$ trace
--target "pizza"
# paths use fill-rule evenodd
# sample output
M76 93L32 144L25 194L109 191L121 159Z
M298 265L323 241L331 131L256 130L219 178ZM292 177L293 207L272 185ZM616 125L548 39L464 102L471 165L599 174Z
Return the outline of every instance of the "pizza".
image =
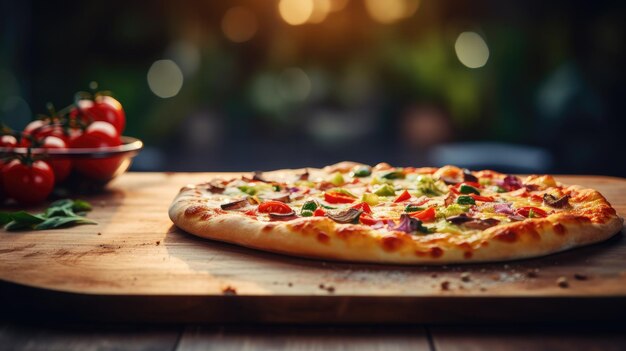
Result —
M342 162L322 169L306 169L259 172L226 178L209 179L206 183L184 186L169 207L169 216L176 226L194 235L261 250L304 257L344 261L401 264L444 264L510 260L540 256L606 240L621 230L624 221L597 190L558 183L551 175L531 175L523 178L489 170L471 171L453 166L437 168L394 167L384 162L373 167L353 162Z

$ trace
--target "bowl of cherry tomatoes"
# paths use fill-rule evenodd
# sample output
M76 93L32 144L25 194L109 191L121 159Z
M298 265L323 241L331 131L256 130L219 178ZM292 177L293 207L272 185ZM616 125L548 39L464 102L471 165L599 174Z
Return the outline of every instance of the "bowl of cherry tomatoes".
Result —
M74 191L84 191L100 189L113 179L126 171L130 166L133 158L144 147L141 140L123 135L126 119L122 106L115 98L101 93L91 94L81 93L73 104L58 113L51 110L49 114L32 121L20 133L3 126L0 138L0 201L10 198L21 204L29 205L38 203L44 200L56 189L68 189Z

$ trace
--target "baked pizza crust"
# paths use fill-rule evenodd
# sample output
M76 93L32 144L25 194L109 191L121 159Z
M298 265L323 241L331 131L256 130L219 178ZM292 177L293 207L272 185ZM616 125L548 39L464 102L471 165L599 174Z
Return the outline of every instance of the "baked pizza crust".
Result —
M417 236L397 231L384 233L361 224L339 224L326 217L307 217L284 221L264 222L238 212L225 211L217 206L208 206L203 199L201 190L194 185L183 187L169 208L169 217L181 229L199 237L231 243L255 249L301 257L343 261L394 264L439 264L505 261L541 256L603 241L611 237L622 229L623 221L602 195L595 190L574 186L567 188L573 193L572 200L586 204L575 211L563 213L556 213L544 218L534 218L493 227L468 235L456 235L448 233L439 233ZM291 175L302 170L279 170L271 173L278 177Z

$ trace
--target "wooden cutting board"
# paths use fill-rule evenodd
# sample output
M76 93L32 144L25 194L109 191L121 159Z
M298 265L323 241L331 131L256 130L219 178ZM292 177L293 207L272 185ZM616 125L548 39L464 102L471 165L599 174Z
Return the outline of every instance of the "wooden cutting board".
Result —
M603 243L541 258L504 263L440 266L385 266L317 261L261 252L191 236L174 227L167 216L168 205L183 184L205 181L216 173L129 173L114 181L106 193L88 198L95 208L88 216L100 223L59 230L32 232L0 232L0 307L17 317L36 318L143 321L314 323L450 322L623 320L626 309L626 242L622 233ZM604 194L622 216L626 216L626 179L591 176L560 176L559 181L596 188ZM559 277L567 278L568 287L559 287L556 282Z

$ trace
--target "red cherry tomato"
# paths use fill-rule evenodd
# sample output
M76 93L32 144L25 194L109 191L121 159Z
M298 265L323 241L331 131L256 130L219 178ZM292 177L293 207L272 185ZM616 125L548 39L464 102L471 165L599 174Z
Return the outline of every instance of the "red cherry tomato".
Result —
M101 121L110 123L115 127L119 134L123 132L126 122L125 113L120 102L111 96L98 96L93 100L86 99L78 101L77 108L72 109L70 112L70 118L81 118L84 122Z
M410 213L409 216L420 220L426 222L434 220L436 217L436 211L434 207L429 208L422 211Z
M263 213L274 213L285 214L293 212L293 210L289 206L282 202L270 200L271 201L266 201L262 203L258 206L258 212Z
M67 159L52 159L44 161L49 164L53 171L55 176L55 181L58 183L66 179L70 173L72 165L71 160ZM65 141L57 137L53 136L48 136L44 138L42 148L59 149L64 149L68 147Z
M14 136L10 135L2 135L0 138L0 147L13 147L17 146L17 140ZM5 196L4 192L4 188L1 173L0 176L0 201L4 200ZM0 157L0 173L3 168L4 168L5 163Z
M54 186L54 173L48 164L42 161L36 161L29 165L25 164L18 160L13 160L2 169L2 177L5 193L11 198L24 205L33 205L44 201L52 191Z
M326 192L325 191L324 196L326 202L334 204L339 203L351 203L355 202L355 198L349 196L338 192Z
M0 159L0 202L5 200L6 195L5 197L4 184L2 174L2 170L4 169L5 163L5 162Z
M12 135L2 135L0 138L0 147L13 147L17 146L17 139Z
M122 144L119 135L114 127L110 123L98 121L91 124L81 135L70 141L70 148L98 148L118 146ZM82 174L92 179L99 180L107 180L114 176L117 171L124 160L123 156L112 157L99 159L76 159L73 164L75 169Z
M52 125L48 122L43 120L36 120L29 123L25 128L23 132L24 138L21 139L20 144L21 147L27 147L31 146L28 136L31 136L37 139L42 139L47 136L54 136L66 141L69 139L67 135L66 136L61 127L56 125Z

